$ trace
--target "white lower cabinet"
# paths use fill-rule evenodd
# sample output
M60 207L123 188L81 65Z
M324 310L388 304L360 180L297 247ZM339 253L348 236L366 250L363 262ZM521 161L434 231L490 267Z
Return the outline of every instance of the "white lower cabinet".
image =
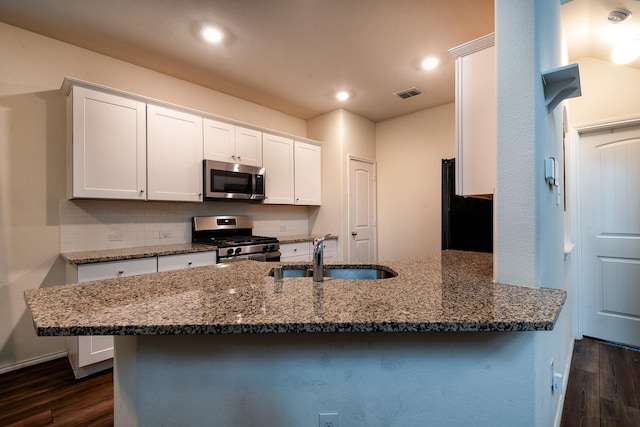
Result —
M285 243L280 243L281 261L286 262L310 262L312 255L312 244L306 240L305 242Z
M159 272L165 271L185 269L216 264L216 251L212 251L210 252L205 252L181 254L173 255L159 256L157 266Z
M286 262L311 262L313 255L313 241L304 241L306 242L284 243L280 243L281 261ZM323 260L325 263L338 261L337 252L337 245L338 241L335 239L328 239L324 241L323 256Z
M215 264L217 256L216 251L203 252L160 256L109 262L103 262L77 265L73 264L67 264L67 283L75 283L113 278L132 276L163 271L176 270ZM76 378L81 378L113 367L114 342L113 336L87 336L67 337L67 348L68 356Z
M328 239L324 241L324 251L323 258L325 263L331 262L335 262L339 261L337 254L338 240L334 239Z
M79 336L67 338L67 348L68 356L76 378L80 378L112 367L113 351L113 336ZM157 257L151 258L146 258L109 262L77 265L67 264L67 282L72 283L137 275L157 272Z

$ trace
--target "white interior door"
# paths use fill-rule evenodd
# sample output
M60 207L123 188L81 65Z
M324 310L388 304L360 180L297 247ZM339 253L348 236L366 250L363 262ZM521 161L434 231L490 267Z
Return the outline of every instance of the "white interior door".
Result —
M582 135L580 141L580 202L582 257L583 309L583 335L640 347L640 126L625 127Z
M375 223L375 164L355 159L349 159L349 228L350 232L349 257L349 262L375 262L377 257Z

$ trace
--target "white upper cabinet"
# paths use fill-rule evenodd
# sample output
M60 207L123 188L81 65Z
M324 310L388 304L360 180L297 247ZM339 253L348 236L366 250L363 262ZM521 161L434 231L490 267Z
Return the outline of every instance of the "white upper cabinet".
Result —
M74 87L70 99L70 113L68 117L72 118L71 131L69 140L71 157L69 197L92 198L130 199L144 200L146 187L146 128L145 117L146 103L81 87Z
M496 174L496 129L497 125L496 110L496 75L494 35L492 34L449 50L456 58L456 194L466 196L493 195L495 190Z
M228 123L218 121L204 118L204 158L210 160L215 160L230 163L235 163L260 167L263 166L263 159L262 132L256 130L233 125Z
M263 133L263 165L265 169L265 193L266 197L263 203L268 204L294 204L294 139Z
M197 202L202 201L203 182L202 171L203 149L203 117L181 111L149 104L147 108L148 144L147 160L148 166L148 200L160 200Z
M295 141L294 148L294 160L295 204L304 205L321 205L321 147L316 145ZM269 171L265 169L265 175Z

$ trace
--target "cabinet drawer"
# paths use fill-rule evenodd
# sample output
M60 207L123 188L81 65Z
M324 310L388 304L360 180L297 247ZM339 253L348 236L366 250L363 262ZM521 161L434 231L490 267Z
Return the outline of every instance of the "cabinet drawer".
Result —
M158 263L157 268L158 272L165 271L182 269L210 265L216 264L216 251L210 251L206 252L203 252L163 256L158 256Z
M77 273L77 282L82 282L87 281L130 276L134 275L152 273L157 271L157 260L155 256L150 258L145 258L90 264L79 265Z
M295 261L300 260L310 260L311 253L310 246L311 244L308 242L299 242L295 243L280 244L281 259L296 257Z

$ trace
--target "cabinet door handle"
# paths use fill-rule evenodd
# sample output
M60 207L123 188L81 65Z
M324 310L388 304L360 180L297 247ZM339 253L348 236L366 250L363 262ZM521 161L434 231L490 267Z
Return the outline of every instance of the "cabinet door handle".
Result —
M190 261L188 262L188 266L190 266L194 263L191 261Z
M352 231L351 234L352 236L356 236L358 233L356 231Z
M122 275L124 272L124 270L119 270L118 273L118 275Z

